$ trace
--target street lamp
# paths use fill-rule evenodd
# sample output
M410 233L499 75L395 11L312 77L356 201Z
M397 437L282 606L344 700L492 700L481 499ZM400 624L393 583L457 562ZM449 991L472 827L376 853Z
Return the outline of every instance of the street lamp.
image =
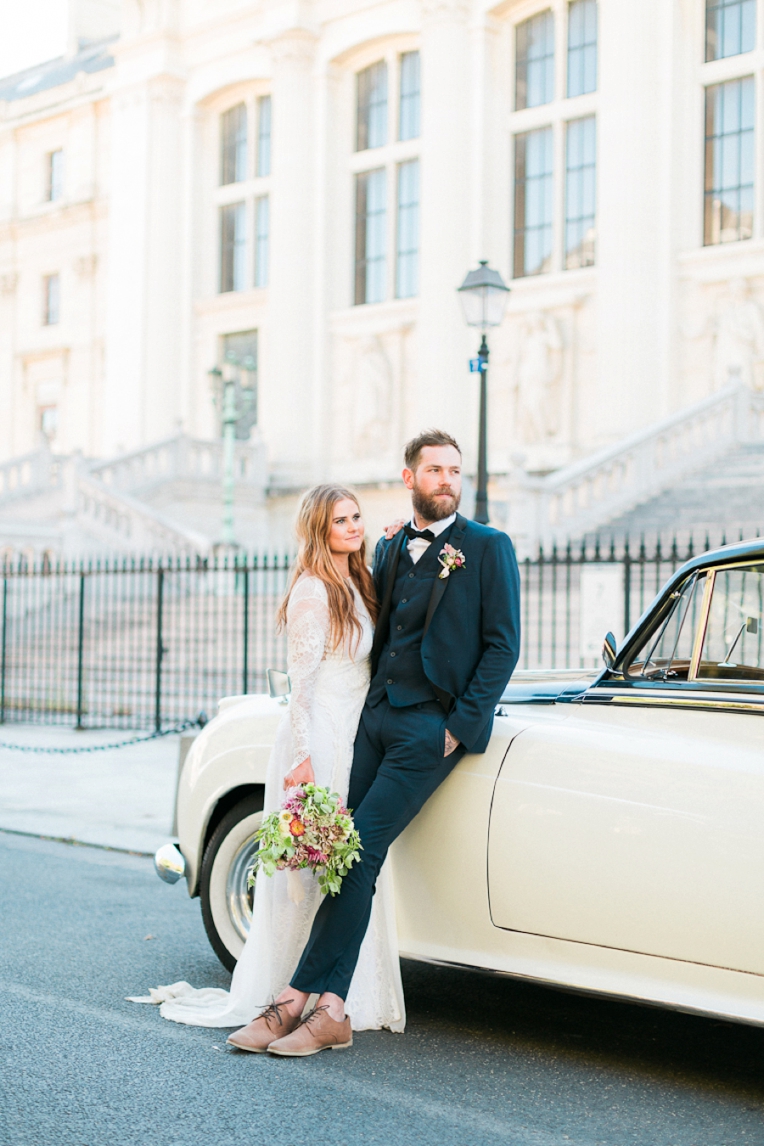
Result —
M235 546L234 515L235 463L235 442L237 438L247 438L253 421L256 416L256 391L250 382L257 367L251 354L240 361L234 353L228 352L225 357L228 368L225 373L217 365L208 372L213 390L213 401L220 412L223 444L223 508L222 541L225 546ZM242 372L247 376L245 385L241 377Z
M500 325L503 319L510 288L504 282L499 272L488 267L487 260L481 260L478 269L468 273L458 291L467 324L480 329L482 336L477 358L470 361L470 371L480 373L479 437L476 498L474 518L479 523L488 524L487 473L487 373L489 354L486 333L488 328Z

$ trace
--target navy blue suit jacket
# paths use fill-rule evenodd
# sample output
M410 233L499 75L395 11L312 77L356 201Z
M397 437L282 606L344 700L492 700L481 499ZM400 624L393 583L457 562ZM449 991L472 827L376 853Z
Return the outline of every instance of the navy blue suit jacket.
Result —
M429 604L422 647L422 661L425 673L439 695L444 693L449 704L448 729L471 752L484 752L490 739L494 710L517 663L520 646L520 590L519 573L512 543L506 534L457 515L447 542L465 554L465 567L454 570L447 578L436 577ZM400 553L408 538L402 530L389 542L383 537L376 546L373 573L381 608L372 653L372 674L376 671L380 653L389 632L391 595ZM432 544L442 547L439 537Z

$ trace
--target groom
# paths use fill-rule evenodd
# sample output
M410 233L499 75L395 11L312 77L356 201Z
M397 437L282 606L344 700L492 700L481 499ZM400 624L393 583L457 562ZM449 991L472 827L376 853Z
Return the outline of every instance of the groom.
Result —
M451 435L429 430L407 444L403 479L412 496L413 518L392 540L381 539L375 552L374 577L381 606L372 651L372 680L357 734L348 799L363 846L362 858L344 878L340 895L323 900L291 985L269 1009L229 1040L235 1045L290 1056L307 1056L325 1048L351 1046L352 1034L344 1004L370 917L376 879L390 846L466 752L484 753L490 739L494 710L517 662L520 642L519 575L509 536L466 519L457 512L461 494L461 451ZM301 1021L303 1008L313 992L321 995L317 1008Z

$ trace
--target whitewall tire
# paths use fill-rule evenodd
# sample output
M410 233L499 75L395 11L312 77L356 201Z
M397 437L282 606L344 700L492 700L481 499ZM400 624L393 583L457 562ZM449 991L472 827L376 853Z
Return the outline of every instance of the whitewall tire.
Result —
M262 794L255 794L242 800L224 816L213 833L205 849L201 870L200 893L203 921L211 945L226 968L232 971L243 948L251 923L253 889L247 889L247 877L257 849L254 837L262 821Z

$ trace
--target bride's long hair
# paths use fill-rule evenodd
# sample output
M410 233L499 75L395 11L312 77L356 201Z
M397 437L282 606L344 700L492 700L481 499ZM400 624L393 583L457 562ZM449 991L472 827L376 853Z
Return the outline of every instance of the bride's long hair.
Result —
M300 502L295 527L299 544L298 552L285 595L277 614L279 628L286 626L289 600L296 583L303 572L307 572L321 579L326 587L330 620L330 638L336 650L346 637L361 638L362 626L357 614L352 590L336 568L329 545L334 507L338 501L348 499L358 505L357 495L347 487L331 484L320 484L308 490ZM361 596L372 620L376 621L379 609L372 578L366 563L366 544L364 540L359 550L348 554L350 578Z

